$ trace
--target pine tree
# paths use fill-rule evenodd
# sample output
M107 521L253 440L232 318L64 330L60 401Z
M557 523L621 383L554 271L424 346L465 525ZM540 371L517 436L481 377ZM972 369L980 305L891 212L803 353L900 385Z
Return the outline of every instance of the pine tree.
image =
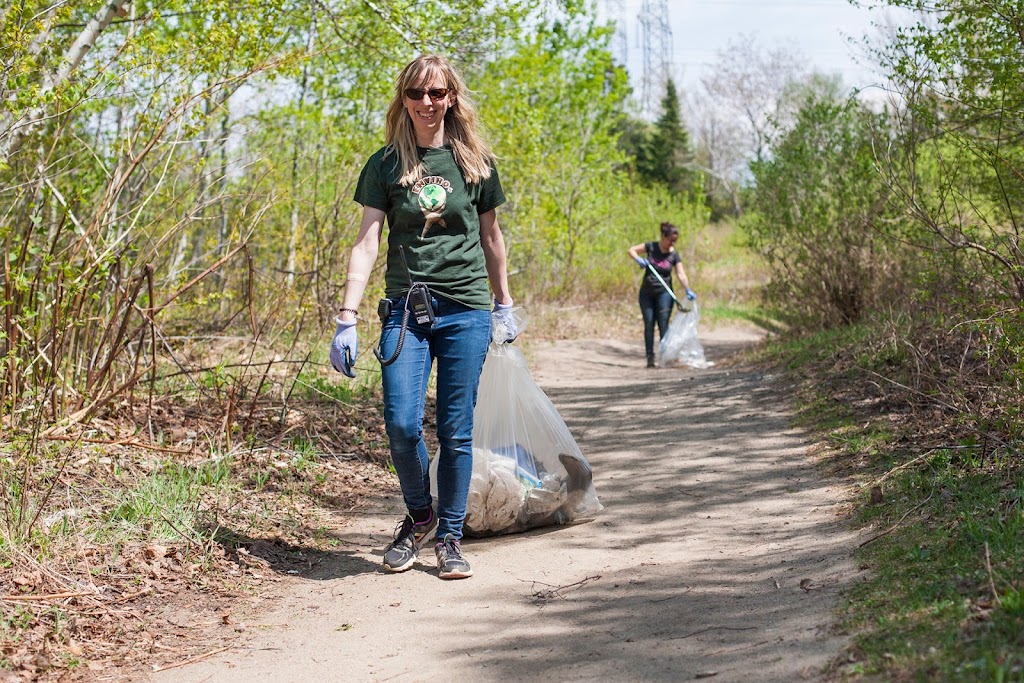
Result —
M692 190L693 182L693 173L689 166L692 160L692 155L689 144L689 135L683 123L680 109L678 93L673 80L669 78L666 83L666 91L661 103L662 112L650 133L637 151L637 169L640 176L650 183L662 183L675 193L685 193Z

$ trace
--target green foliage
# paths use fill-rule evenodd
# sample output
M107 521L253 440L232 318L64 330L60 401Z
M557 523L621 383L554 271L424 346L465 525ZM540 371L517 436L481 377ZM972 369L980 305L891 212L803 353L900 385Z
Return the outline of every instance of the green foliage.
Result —
M853 587L844 607L842 626L855 638L846 662L836 665L840 676L866 675L886 680L1018 680L1024 663L1021 657L1020 577L1024 571L1024 474L1019 461L1020 427L1005 425L996 431L985 417L1014 409L1020 398L997 394L1007 387L985 386L976 379L990 368L978 345L963 347L955 336L956 374L947 367L949 347L931 340L946 322L936 311L920 310L891 319L879 313L859 324L842 326L773 343L764 352L771 361L801 378L799 424L830 445L824 462L853 477L862 490L854 522L863 528L857 562L870 572Z
M896 154L883 155L883 170L900 201L915 218L916 228L906 237L928 250L923 252L968 306L980 299L1018 308L1024 299L1024 258L1019 247L1019 208L1024 200L1024 144L1019 133L1024 125L1024 54L1020 49L1020 27L1024 17L1024 8L1011 0L988 2L965 0L943 4L941 8L910 0L890 0L889 4L916 9L931 19L900 30L884 51L884 59L892 65L892 79L907 105L897 114L901 145Z
M204 489L217 486L229 476L230 464L225 458L195 467L169 464L140 482L138 486L122 493L109 514L109 521L113 526L136 533L141 529L148 539L167 540L174 539L191 540L199 511L200 495Z
M638 175L645 183L661 183L677 195L685 195L694 191L695 175L690 168L693 157L690 147L689 134L684 124L680 110L680 102L674 81L670 78L666 82L664 95L661 102L661 114L652 127L642 138L636 150L636 167Z
M577 299L619 292L633 284L635 266L625 257L625 247L650 238L662 220L671 220L692 233L702 226L705 218L701 203L675 198L659 187L648 188L636 183L630 169L632 162L619 146L622 116L629 93L625 71L614 66L608 47L610 28L596 24L588 5L572 3L537 25L482 68L475 86L482 116L499 158L499 166L508 203L498 212L508 248L512 288L517 299Z
M838 100L833 92L811 93L798 113L794 125L775 146L772 160L752 164L756 185L754 200L756 211L747 216L743 224L755 249L764 256L774 274L769 291L770 299L784 308L791 322L810 327L824 327L857 322L870 310L898 293L899 256L880 234L894 217L887 210L887 190L874 167L873 140L884 135L884 121L854 101Z
M256 13L231 3L178 0L158 7L126 3L126 15L107 25L72 73L51 88L45 81L91 17L108 6L95 1L70 8L29 2L3 10L4 98L0 98L0 139L14 127L16 115L38 109L20 149L0 167L0 182L11 190L0 197L0 240L5 246L5 317L0 328L0 410L17 416L20 425L99 416L120 398L154 389L162 362L182 363L172 338L200 334L246 335L258 349L304 357L311 333L328 328L343 287L346 255L358 225L359 208L350 198L363 162L382 140L383 116L400 65L427 49L448 53L467 77L499 157L508 202L499 213L509 247L513 286L517 299L577 297L631 288L634 274L622 251L667 219L695 231L704 220L701 205L638 186L629 170L633 163L618 147L618 121L629 93L626 74L611 63L608 28L597 23L590 2L540 3L530 0L491 4L460 0L441 4L340 2L314 6L275 1ZM249 392L263 355L252 354L255 370L213 370L188 378L220 400ZM377 279L366 292L368 302L380 294Z
M628 183L607 126L626 91L624 72L609 71L605 29L595 24L587 3L510 2L484 8L466 0L436 5L400 2L382 8L355 1L313 6L271 2L257 13L223 2L128 6L128 19L110 24L47 111L63 108L66 114L40 121L0 179L14 191L0 198L0 236L11 255L4 325L0 337L0 405L23 425L75 417L85 422L126 398L134 406L135 392L166 390L173 383L158 380L168 362L181 383L210 399L241 407L255 393L264 398L277 380L262 363L277 354L286 365L309 355L310 329L328 329L343 286L347 250L358 224L359 209L350 196L364 159L381 143L383 116L399 66L423 49L446 51L465 72L500 149L502 131L511 131L509 162L500 165L512 202L501 212L512 244L536 245L537 268L551 278L520 278L522 299L549 282L608 281L599 257L624 266L624 258L604 243L592 250L588 230L603 223L604 208L590 204L606 182ZM31 73L37 84L101 3L89 3L58 33L45 33L44 23L27 27L5 56L14 57L37 36L45 45ZM299 389L345 401L375 382L372 356L366 352L359 383L338 383L305 370L280 395ZM219 357L192 367L187 336L243 336L252 342L247 354L232 364ZM519 78L542 99L505 111ZM554 189L534 205L532 187L548 186ZM589 140L580 146L576 126L590 127ZM515 151L535 131L541 144ZM251 418L253 402L227 420ZM532 272L534 265L523 248L519 264ZM591 111L588 107L607 93L608 104ZM365 293L369 303L380 293L375 283ZM610 240L621 238L621 224L608 231ZM546 126L556 112L562 119L557 129ZM518 29L524 24L539 27L536 35ZM517 193L526 211L516 213ZM237 425L224 425L229 438Z

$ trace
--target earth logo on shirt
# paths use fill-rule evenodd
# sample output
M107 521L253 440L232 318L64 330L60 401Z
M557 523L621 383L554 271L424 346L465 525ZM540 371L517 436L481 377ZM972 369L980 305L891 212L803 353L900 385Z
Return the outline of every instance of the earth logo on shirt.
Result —
M439 223L442 227L447 227L442 215L446 205L447 191L440 184L426 184L419 190L417 200L420 208L426 219L420 238L424 238L432 224Z

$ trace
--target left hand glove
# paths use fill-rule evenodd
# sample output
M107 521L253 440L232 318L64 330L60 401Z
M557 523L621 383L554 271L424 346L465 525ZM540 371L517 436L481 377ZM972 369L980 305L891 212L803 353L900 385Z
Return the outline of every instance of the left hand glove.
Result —
M502 304L495 302L492 314L492 340L498 343L509 343L515 340L520 331L519 326L513 311L514 303Z
M697 297L697 296L691 289L687 288L686 289L686 296L689 301L694 301Z
M331 345L330 360L334 369L351 378L355 378L354 366L358 352L358 340L355 320L347 321L336 319L337 326L336 333Z

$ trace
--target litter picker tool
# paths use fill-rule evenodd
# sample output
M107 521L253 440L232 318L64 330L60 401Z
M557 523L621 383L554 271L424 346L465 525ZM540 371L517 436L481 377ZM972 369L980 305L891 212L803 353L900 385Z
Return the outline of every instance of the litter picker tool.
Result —
M678 308L682 312L689 312L691 309L685 306L676 296L672 290L663 278L649 261L646 266L646 267L650 272L665 289L668 292Z

